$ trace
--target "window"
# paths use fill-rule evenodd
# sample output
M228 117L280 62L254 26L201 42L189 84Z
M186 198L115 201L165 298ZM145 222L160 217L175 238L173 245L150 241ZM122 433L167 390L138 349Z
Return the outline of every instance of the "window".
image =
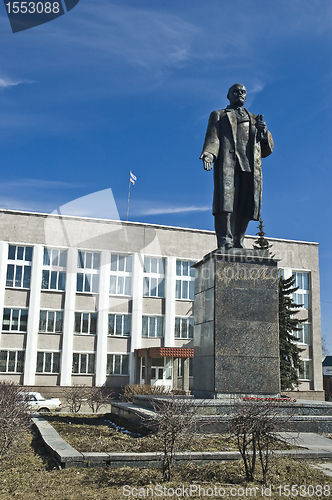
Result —
M73 357L72 372L74 374L94 374L95 370L95 354L93 353L73 353Z
M172 380L173 368L173 359L170 357L159 357L155 358L151 358L151 381L160 380ZM141 359L141 379L145 379L146 370L145 369L145 358L143 357L139 359Z
M82 334L96 334L97 332L97 313L93 313L75 312L75 333Z
M111 257L110 285L110 294L125 295L131 295L132 255L118 255L112 254Z
M312 380L312 360L303 360L300 362L301 364L299 376L299 379L302 380Z
M60 373L60 352L37 352L36 373Z
M84 270L81 272L77 272L77 292L81 292L98 293L99 289L99 276L100 258L100 254L92 252L78 251L78 261L77 266L79 270Z
M8 260L13 262L8 263L7 267L6 286L10 287L25 288L30 288L31 270L32 255L33 251L33 247L28 247L12 245L9 245L8 250Z
M2 328L4 331L23 332L27 332L28 309L18 309L4 308L3 313L3 321Z
M63 311L54 311L40 310L39 329L39 333L63 333Z
M127 354L108 354L107 357L107 375L128 375L129 373L129 355Z
M187 339L191 339L193 338L194 328L194 318L192 317L188 318L184 318L176 317L175 320L175 332L174 334L175 338Z
M294 272L293 274L296 280L294 286L299 288L293 295L293 299L296 304L301 305L306 309L309 309L309 297L310 293L309 272Z
M165 267L165 259L161 258L156 258L144 257L144 270L143 295L151 297L164 297L164 289Z
M176 277L177 275L176 284L176 299L194 300L194 289L195 269L191 267L194 262L177 260L176 263Z
M14 351L0 350L0 372L11 373L23 373L24 365L24 351Z
M52 249L48 248L44 248L43 264L42 279L42 283L41 287L45 290L58 290L63 291L65 290L66 274L67 252L66 250Z
M127 314L108 314L108 335L117 336L130 336L131 330L131 315Z
M298 342L301 343L311 345L311 325L308 323L304 323L297 326L301 329L300 330L293 332L293 335L298 338Z
M159 337L159 338L163 337L163 320L164 318L160 316L159 317L155 316L142 316L142 337Z

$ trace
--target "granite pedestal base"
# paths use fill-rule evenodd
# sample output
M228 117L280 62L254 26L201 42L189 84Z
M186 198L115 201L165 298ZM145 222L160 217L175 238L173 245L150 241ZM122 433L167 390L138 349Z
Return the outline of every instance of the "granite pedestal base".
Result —
M206 398L229 398L233 395L254 396L277 396L280 391L280 376L278 330L278 280L277 261L269 258L266 250L233 249L227 252L215 251L196 264L194 315L195 315L193 372L194 378L194 396Z

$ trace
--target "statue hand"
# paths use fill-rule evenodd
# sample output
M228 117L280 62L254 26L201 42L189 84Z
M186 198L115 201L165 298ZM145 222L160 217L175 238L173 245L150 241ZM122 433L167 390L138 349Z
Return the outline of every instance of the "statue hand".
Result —
M204 169L208 171L210 171L211 170L213 166L214 156L212 153L208 153L206 152L202 154L200 158L203 160Z
M262 135L266 135L267 131L267 127L265 122L261 120L257 120L259 121L256 121L255 125L258 131Z

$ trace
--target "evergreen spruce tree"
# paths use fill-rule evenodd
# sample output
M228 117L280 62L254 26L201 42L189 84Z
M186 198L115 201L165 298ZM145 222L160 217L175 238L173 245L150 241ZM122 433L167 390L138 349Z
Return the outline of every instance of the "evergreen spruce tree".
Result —
M281 390L292 389L299 385L299 373L301 365L300 353L304 350L299 348L296 342L298 340L292 333L302 329L298 326L307 320L300 320L294 317L299 311L300 306L293 301L292 294L298 290L298 287L294 287L295 281L295 275L287 279L279 277L279 336L280 358L280 368Z
M298 289L298 287L294 287L295 283L295 275L290 278L286 279L279 277L279 338L280 360L280 368L281 390L292 389L299 385L299 374L301 366L301 361L300 354L303 350L297 345L297 338L293 333L302 329L298 326L307 320L300 320L295 317L301 307L294 302L292 296ZM258 249L268 250L270 258L274 257L271 251L272 245L265 236L264 226L262 218L260 218L258 227L257 238L254 243L253 248Z
M255 240L253 247L254 249L258 249L269 250L269 255L272 259L274 256L271 251L272 245L265 237L264 227L262 218L260 218L258 227L259 231L255 235L259 237Z

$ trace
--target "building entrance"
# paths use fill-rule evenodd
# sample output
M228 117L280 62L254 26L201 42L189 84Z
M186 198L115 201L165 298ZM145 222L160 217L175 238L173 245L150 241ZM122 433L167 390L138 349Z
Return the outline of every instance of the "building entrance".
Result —
M151 358L151 385L158 386L167 386L172 387L172 357L158 357L156 358ZM141 372L140 383L142 386L145 382L146 371L145 362L145 358L141 358Z

